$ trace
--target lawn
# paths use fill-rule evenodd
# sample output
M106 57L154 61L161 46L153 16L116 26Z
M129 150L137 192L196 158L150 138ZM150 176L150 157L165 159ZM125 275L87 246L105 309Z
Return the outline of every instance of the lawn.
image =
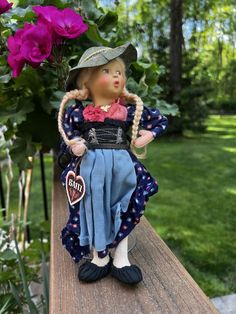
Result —
M157 232L165 241L205 292L210 297L236 292L236 181L236 121L235 116L211 116L206 123L208 127L206 133L197 135L187 134L183 137L170 137L164 136L148 147L149 154L144 163L159 183L159 192L150 199L145 215Z
M142 161L157 180L159 185L159 192L151 198L146 208L145 215L157 232L164 240L209 297L231 293L236 291L236 186L236 121L235 116L211 116L207 121L208 128L206 134L187 134L183 137L171 137L164 135L148 146L148 158ZM32 220L31 237L39 237L41 221L43 221L43 205L39 164L38 158L36 158L33 174L32 192L29 207L29 219ZM45 158L49 204L50 210L52 168L52 159L48 154ZM11 201L11 208L17 210L17 181L14 180ZM15 179L17 173L15 168Z

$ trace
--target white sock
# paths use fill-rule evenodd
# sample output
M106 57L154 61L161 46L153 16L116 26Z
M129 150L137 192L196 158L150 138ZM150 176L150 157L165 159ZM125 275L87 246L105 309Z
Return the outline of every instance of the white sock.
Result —
M93 259L90 261L95 264L96 264L96 265L101 267L106 265L110 260L109 254L108 254L103 258L98 257L98 254L96 250L95 249L94 247L93 252Z
M129 266L131 265L128 258L128 236L126 236L118 245L115 250L114 258L113 263L114 266L118 268L120 268L125 266Z

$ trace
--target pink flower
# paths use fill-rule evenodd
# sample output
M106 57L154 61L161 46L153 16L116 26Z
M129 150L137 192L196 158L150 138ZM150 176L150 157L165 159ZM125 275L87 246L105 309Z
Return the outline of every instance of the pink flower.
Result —
M21 39L23 34L25 30L30 28L32 25L28 23L25 23L24 28L22 29L17 30L14 35L8 37L7 41L7 45L8 49L10 52L7 59L9 64L13 71L13 77L15 77L19 76L25 64L25 60L20 51L21 45L22 45L22 41Z
M25 63L24 59L17 60L14 55L9 54L7 58L8 64L9 64L13 71L12 72L12 76L14 77L18 77L20 74L25 64Z
M92 121L103 122L105 118L105 111L104 111L99 107L95 107L91 104L90 104L86 106L86 107L83 111L83 115L86 121Z
M50 55L52 47L52 37L51 33L47 27L43 25L32 25L32 27L24 32L21 39L22 39L22 45L20 51L23 57L29 62L38 65L44 60L48 58Z
M55 6L34 6L33 9L36 14L38 18L38 24L47 24L51 29L53 33L53 38L55 38L56 43L60 37L71 38L75 38L79 36L88 29L88 25L83 22L82 17L73 10L69 8L66 8L62 10L57 9Z
M0 14L2 14L10 10L13 4L14 3L9 3L8 1L4 0L0 0Z
M41 62L49 56L51 52L51 34L46 27L35 25L29 23L25 23L23 29L17 30L15 34L9 37L7 41L7 46L10 53L9 54L7 59L9 64L13 71L13 77L18 77L26 63L30 65L35 68L39 66Z
M54 6L34 6L33 9L38 18L36 25L27 23L24 24L24 28L17 30L15 34L9 37L7 41L7 45L9 50L9 54L7 59L9 64L13 71L13 77L19 76L25 64L29 64L36 69L46 58L51 62L55 61L55 57L52 53L52 46L61 44L63 38L75 38L77 37L87 30L88 26L83 21L80 15L71 9L67 8L63 10L59 10ZM0 12L6 12L5 9L9 9L12 5L5 0L0 0Z
M54 14L60 11L54 6L32 6L33 10L36 14L38 18L38 21L43 21L49 24L51 24L54 18Z
M65 8L64 10L55 12L52 23L53 23L54 29L57 33L58 34L63 37L72 39L78 37L88 29L88 25L83 22L82 17L73 10L69 8Z
M33 10L36 14L38 18L37 23L39 25L47 25L47 26L50 30L52 34L52 38L53 44L58 45L61 43L61 36L58 35L55 31L53 25L53 21L57 12L61 12L54 6L33 6Z

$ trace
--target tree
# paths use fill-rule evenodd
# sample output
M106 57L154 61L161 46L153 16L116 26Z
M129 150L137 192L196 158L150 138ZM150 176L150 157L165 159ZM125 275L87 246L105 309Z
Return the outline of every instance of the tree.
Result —
M182 0L171 0L170 9L170 71L169 75L170 89L170 96L173 101L179 102L179 95L181 91L182 69L182 47L183 43L182 20L182 4L183 6Z

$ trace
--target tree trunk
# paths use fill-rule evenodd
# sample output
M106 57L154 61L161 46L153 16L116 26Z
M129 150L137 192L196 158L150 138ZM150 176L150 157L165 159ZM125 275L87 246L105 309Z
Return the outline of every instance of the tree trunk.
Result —
M171 24L170 37L170 93L170 97L172 101L178 102L179 98L179 94L181 90L182 65L182 44L183 40L182 25L182 4L183 4L182 0L171 0L170 15Z

